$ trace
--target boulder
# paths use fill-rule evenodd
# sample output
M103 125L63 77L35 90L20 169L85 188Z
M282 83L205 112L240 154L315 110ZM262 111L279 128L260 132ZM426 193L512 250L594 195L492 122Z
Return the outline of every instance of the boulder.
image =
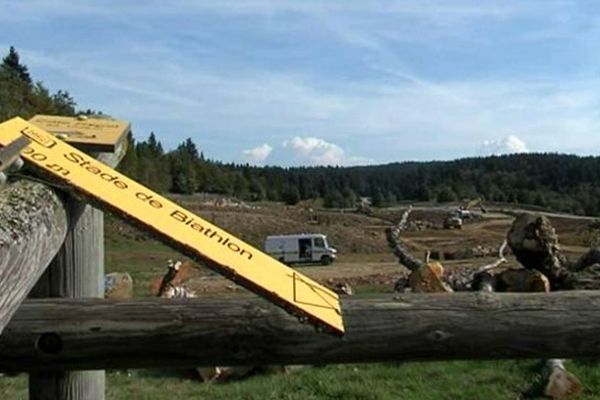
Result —
M107 299L118 299L120 300L133 298L133 281L131 277L128 273L111 273L104 276L104 297Z

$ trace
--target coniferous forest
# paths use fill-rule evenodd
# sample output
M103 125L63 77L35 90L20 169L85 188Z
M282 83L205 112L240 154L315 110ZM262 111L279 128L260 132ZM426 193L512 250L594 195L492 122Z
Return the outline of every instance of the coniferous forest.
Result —
M188 193L202 192L217 193L249 201L260 200L282 201L292 205L302 200L321 198L326 207L353 207L358 197L370 197L374 206L384 206L406 201L428 201L447 202L470 198L481 197L488 201L535 205L557 211L600 216L600 157L584 157L560 154L520 154L430 162L406 162L372 166L352 167L308 167L284 168L271 166L263 167L223 163L206 157L191 139L187 139L174 149L165 150L155 134L151 133L145 140L128 137L129 144L128 151L119 168L124 173L161 192ZM75 115L79 113L103 115L91 110L78 110L74 99L65 91L50 92L42 82L35 82L15 49L11 47L0 65L0 122L17 115L27 119L36 114L63 115Z

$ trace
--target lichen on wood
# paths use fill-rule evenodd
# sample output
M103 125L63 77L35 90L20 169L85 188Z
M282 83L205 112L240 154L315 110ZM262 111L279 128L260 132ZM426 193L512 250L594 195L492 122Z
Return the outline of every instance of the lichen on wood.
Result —
M61 246L67 232L67 215L61 199L53 189L41 183L24 180L20 180L9 185L0 190L0 333L20 304L25 298Z
M12 184L0 191L0 246L5 246L13 242L15 239L24 238L24 234L30 233L37 229L36 222L42 222L45 227L55 220L55 214L62 212L64 216L64 211L62 203L55 192L47 186L26 180L21 180Z

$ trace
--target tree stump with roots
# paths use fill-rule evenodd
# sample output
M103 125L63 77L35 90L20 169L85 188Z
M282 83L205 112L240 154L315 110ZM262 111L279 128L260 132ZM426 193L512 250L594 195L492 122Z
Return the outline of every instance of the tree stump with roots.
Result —
M529 270L538 270L550 280L551 290L600 289L600 249L596 248L591 249L576 261L570 261L561 251L558 236L549 219L545 216L530 214L523 214L515 219L507 236L508 244L519 263Z

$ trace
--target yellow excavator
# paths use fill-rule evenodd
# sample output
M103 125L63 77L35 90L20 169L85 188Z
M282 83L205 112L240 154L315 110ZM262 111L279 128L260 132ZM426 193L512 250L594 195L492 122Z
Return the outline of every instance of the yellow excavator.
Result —
M465 199L458 208L453 211L452 215L448 216L444 221L444 229L462 229L463 221L472 217L471 208L478 207L482 213L487 213L487 211L483 205L483 199L479 197L475 199Z
M469 218L472 216L471 209L478 207L482 213L487 213L487 211L483 205L483 198L479 197L475 199L465 199L459 207L457 211L458 211L462 218Z

